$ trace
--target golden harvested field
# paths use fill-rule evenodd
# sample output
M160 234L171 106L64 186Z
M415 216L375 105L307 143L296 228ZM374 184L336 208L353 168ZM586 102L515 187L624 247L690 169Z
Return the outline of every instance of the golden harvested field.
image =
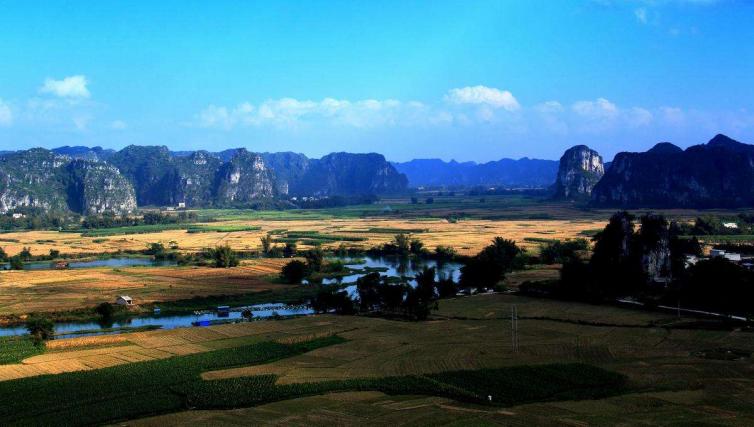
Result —
M52 231L38 231L7 233L0 235L0 244L10 255L17 254L24 247L31 247L32 255L47 255L52 248L69 254L116 252L120 250L143 250L151 242L161 242L167 246L172 241L177 242L180 250L190 252L226 244L237 250L257 250L261 248L260 238L272 231L278 232L315 231L325 235L363 237L369 240L356 242L344 242L349 246L367 248L390 241L396 233L390 232L367 232L372 229L426 230L414 235L432 249L438 245L453 246L460 254L473 255L490 242L493 237L500 236L518 241L523 247L536 248L539 243L523 239L562 239L582 237L581 231L604 228L605 220L467 220L451 223L444 219L398 219L358 218L353 219L301 220L282 220L230 221L216 222L211 225L259 226L262 230L252 231L189 233L184 230L168 230L156 233L121 235L101 237L83 237L78 233L64 233ZM326 243L324 247L337 247L341 242Z
M219 269L207 267L148 267L75 269L62 271L48 270L0 271L0 316L33 312L61 311L92 307L104 301L113 302L118 295L130 295L137 304L161 301L188 299L197 296L239 294L279 288L287 286L271 283L266 279L269 275L278 274L286 259L257 259L244 262L241 266L228 269Z
M204 426L223 422L242 423L244 415L262 423L352 424L359 420L373 424L423 424L449 414L460 423L496 423L520 425L556 425L564 423L598 425L657 423L671 419L679 426L692 422L750 426L754 419L754 364L751 359L732 361L710 360L695 356L696 351L725 347L754 351L751 333L738 331L685 330L650 327L649 322L673 322L673 316L601 306L496 294L443 300L434 321L406 322L373 318L324 315L281 321L264 321L220 326L125 334L129 343L95 348L69 346L67 350L30 357L21 364L0 366L0 379L97 368L230 347L268 340L295 342L301 338L337 333L349 341L267 364L203 373L206 380L270 373L279 374L279 383L426 373L451 370L561 362L583 362L626 374L638 392L597 401L544 403L501 409L472 407L445 399L391 396L374 393L344 393L279 402L254 409L190 412L143 420L143 425L172 425L190 420ZM512 352L509 313L513 303L519 310L520 352ZM589 326L570 322L575 321L607 321L625 326ZM526 319L543 315L553 320Z

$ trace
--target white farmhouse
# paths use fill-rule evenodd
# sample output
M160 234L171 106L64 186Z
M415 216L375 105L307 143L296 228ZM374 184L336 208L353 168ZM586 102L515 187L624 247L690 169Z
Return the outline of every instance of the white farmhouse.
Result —
M129 306L133 305L133 301L131 297L123 295L124 296L119 296L116 300L116 304L119 305Z

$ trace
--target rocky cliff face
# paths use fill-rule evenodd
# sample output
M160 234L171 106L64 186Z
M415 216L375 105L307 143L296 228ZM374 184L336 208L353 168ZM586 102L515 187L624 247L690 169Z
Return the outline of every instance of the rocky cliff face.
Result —
M68 205L71 210L89 215L94 214L100 214L105 212L124 213L136 211L137 205L134 188L115 166L102 162L79 160L75 160L66 167L69 173L68 200Z
M70 160L66 157L57 155L47 150L41 149L33 149L5 155L0 158L0 211L4 212L21 207L33 207L51 210L58 210L67 208L64 178L64 166Z
M554 198L574 200L577 199L585 199L589 198L594 187L604 174L605 170L602 158L597 152L584 145L577 145L567 150L560 159L556 182L554 186Z
M668 143L661 143L645 153L618 153L605 175L595 187L592 193L592 203L598 206L621 207L667 207L708 208L720 207L730 208L754 206L754 146L735 141L723 135L718 135L706 144L692 146L685 150Z
M287 195L290 191L291 185L295 186L302 180L310 165L310 161L305 155L291 152L281 152L279 153L263 153L262 156L266 164L271 168L275 175L276 187L278 194Z
M207 206L215 204L215 193L217 184L216 180L223 162L206 151L196 151L185 157L175 158L174 161L177 171L176 182L172 183L174 190L174 195L172 199L179 203L182 202L188 207Z
M264 198L270 198L275 195L274 176L271 171L266 165L261 155L249 152L244 149L239 149L231 159L220 168L217 180L218 184L216 196L219 204L224 205L241 204Z
M172 206L177 204L176 195L176 187L179 182L180 175L175 162L166 146L135 146L131 145L110 156L109 161L116 166L135 188L137 201L139 206Z
M40 149L34 149L10 154L0 157L0 213L23 207L34 207L49 210L70 210L82 213L100 213L108 211L120 214L132 211L137 207L133 188L114 166L98 161L72 160L69 156L58 155L48 150Z

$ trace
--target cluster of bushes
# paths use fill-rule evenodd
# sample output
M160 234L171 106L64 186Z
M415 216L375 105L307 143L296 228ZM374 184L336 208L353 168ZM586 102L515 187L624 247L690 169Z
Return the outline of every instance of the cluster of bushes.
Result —
M562 264L574 259L579 259L579 253L589 250L589 244L587 240L582 238L578 238L562 242L558 240L546 243L540 246L540 252L538 261L544 264Z
M291 284L297 284L302 282L304 278L313 274L318 273L323 271L323 266L327 266L328 272L334 272L344 269L343 264L338 262L333 266L328 266L334 263L324 264L325 253L321 248L316 247L303 253L305 261L293 260L286 264L281 271L281 278Z
M10 211L0 216L0 230L10 231L11 230L29 230L52 229L58 230L69 226L73 226L77 225L80 217L74 214L59 212L54 212L39 208L25 207L27 208L18 208L13 211ZM19 213L24 215L19 218L13 218L13 213Z
M314 199L307 198L307 200L297 200L293 202L298 208L305 209L316 209L342 207L352 205L367 205L375 203L380 199L375 195L360 195L358 196L332 196L324 198Z
M676 225L680 234L685 235L699 236L720 235L720 236L750 234L754 233L754 215L746 213L741 213L735 216L703 215L698 217L691 223L687 223L683 222Z
M53 249L50 250L48 255L32 255L31 251L31 247L23 247L21 251L17 255L9 256L1 246L0 248L0 262L8 262L10 270L23 270L25 263L33 261L48 261L60 258L61 254L59 250Z
M183 254L177 251L177 245L174 245L170 248L166 248L163 243L149 243L147 249L142 252L151 256L158 261L174 261L181 265L211 265L218 268L225 268L234 267L239 265L239 254L232 249L228 244L211 248L206 248L199 253L191 254Z
M106 212L99 215L90 215L85 217L81 223L81 227L85 229L93 229L123 227L131 227L145 225L161 225L197 222L199 219L196 212L179 212L176 214L170 214L151 211L147 211L142 216L116 215L111 212Z
M400 233L395 235L392 241L369 249L368 254L377 256L388 255L402 256L417 255L421 256L429 253L421 240L414 238L409 234Z
M503 280L506 273L516 269L524 268L528 260L523 249L518 247L513 240L496 237L491 244L486 247L475 256L467 260L465 265L461 269L460 287L466 289L473 289L480 291L499 288L499 282Z
M442 278L436 281L436 272L434 268L426 268L414 277L417 285L413 287L405 283L394 283L391 279L376 272L369 273L359 278L356 283L358 299L352 299L345 290L332 287L321 289L311 303L313 309L318 312L328 312L333 311L338 314L379 313L385 315L398 316L411 320L423 320L427 318L432 310L437 308L437 299L456 295L457 285L449 278Z

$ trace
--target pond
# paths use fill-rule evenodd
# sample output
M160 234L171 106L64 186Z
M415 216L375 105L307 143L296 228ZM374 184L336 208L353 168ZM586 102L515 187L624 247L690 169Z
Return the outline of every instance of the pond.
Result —
M95 332L99 329L135 328L151 326L159 326L163 329L171 329L195 326L208 326L214 322L238 320L242 318L242 311L247 308L252 311L253 318L268 318L276 315L287 316L313 314L313 310L307 306L290 306L283 304L262 304L250 306L231 308L229 312L206 311L199 313L180 315L155 315L134 317L104 325L98 322L64 322L56 323L54 328L58 339L74 336L98 335L110 332ZM23 325L13 327L0 327L0 336L22 335L28 332ZM86 334L72 334L79 331L94 331Z
M68 269L77 269L101 267L111 267L116 268L123 267L146 266L171 266L176 265L175 261L162 260L158 261L150 258L140 257L115 257L111 258L99 259L83 261L69 261ZM55 269L55 261L39 261L37 262L28 262L24 264L24 270L44 270ZM6 269L10 268L9 263L0 264L1 267Z
M460 269L464 265L456 262L439 262L435 260L389 256L381 257L366 256L361 258L347 258L349 257L335 258L342 261L346 267L355 270L365 270L367 271L344 276L323 279L322 283L326 285L331 284L344 284L355 283L358 278L366 274L371 270L376 271L385 276L398 278L403 277L408 279L408 284L415 284L413 277L422 271L425 267L436 269L436 279L447 278L451 278L457 283L460 278Z

